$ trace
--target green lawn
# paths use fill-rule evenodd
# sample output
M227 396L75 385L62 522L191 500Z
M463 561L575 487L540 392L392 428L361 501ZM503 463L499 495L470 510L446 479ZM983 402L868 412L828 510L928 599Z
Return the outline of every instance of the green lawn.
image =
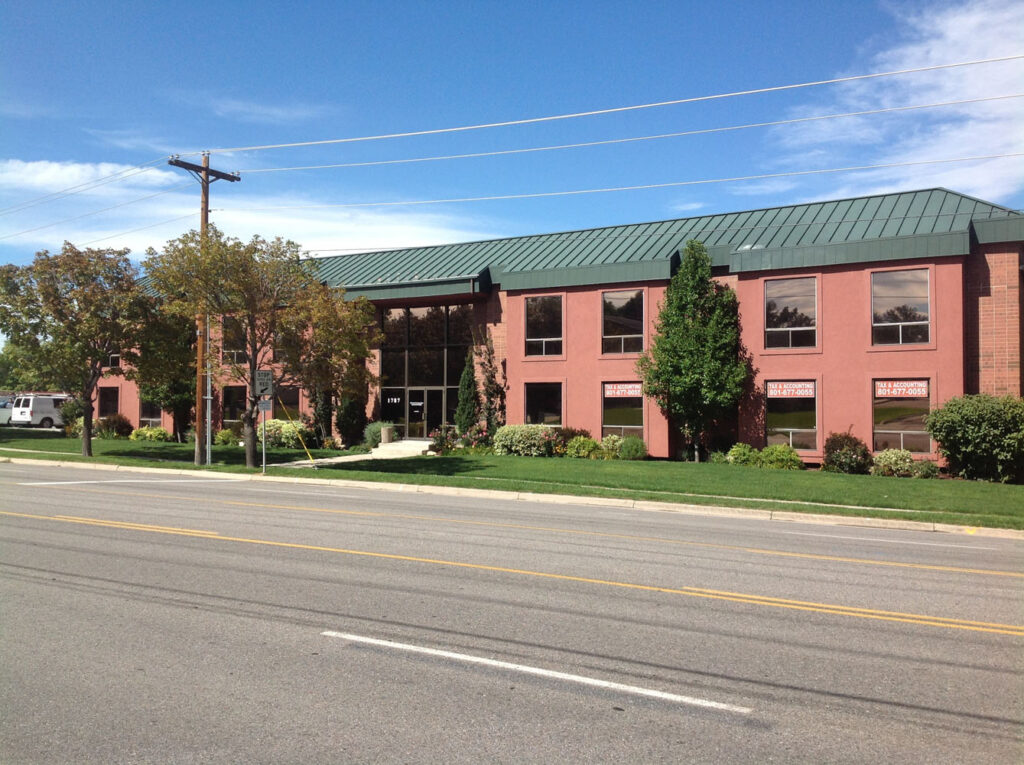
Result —
M898 518L965 525L1024 529L1024 487L955 480L923 480L841 475L814 471L777 471L722 465L658 461L630 462L457 455L354 462L312 468L268 468L269 474L423 484L653 500L871 517ZM97 440L93 443L96 462L173 467L192 465L193 445ZM0 456L79 459L80 441L37 431L0 428ZM213 447L214 470L245 471L244 454L240 447ZM268 449L268 464L304 459L302 451ZM46 450L46 455L3 451L3 447ZM318 451L313 456L335 455L339 453Z

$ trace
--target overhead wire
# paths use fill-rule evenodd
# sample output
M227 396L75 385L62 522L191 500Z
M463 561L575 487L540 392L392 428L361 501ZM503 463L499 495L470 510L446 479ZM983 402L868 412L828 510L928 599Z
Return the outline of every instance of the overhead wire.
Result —
M676 187L803 176L927 165L1022 157L1024 153L1006 153L1001 154L874 164L810 170L790 171L742 176L636 185L559 191L418 200L390 201L350 203L322 203L298 205L280 205L259 207L221 208L225 212L314 209L319 208L353 208L409 206L552 197Z
M818 121L962 105L1024 97L1022 93L984 97L917 105L902 106L770 121L642 136L535 147L398 159L271 168L259 168L235 171L242 175L277 172L364 167L498 156L619 144L652 140L727 132L756 128L779 126Z
M129 178L152 170L155 164L165 161L166 157L162 157L146 163L126 168L115 173L104 176L72 186L4 208L0 208L0 216L4 216L41 204L53 201L111 183Z
M196 216L197 212L190 212L190 213L165 220L152 224L117 233L100 238L91 240L84 243L84 245L89 245L137 232L157 227L191 217ZM219 211L211 209L210 212Z
M806 82L670 100L641 104L546 116L434 129L362 136L199 150L181 152L177 156L253 151L370 141L461 132L548 122L692 103L711 101L743 96L787 91L804 88L955 68L1024 59L1024 54L1015 55L857 75Z
M157 197L192 186L191 182L145 196L123 202L97 210L92 211L40 226L10 234L0 236L0 241L33 232L41 230L65 223L96 215L143 201Z

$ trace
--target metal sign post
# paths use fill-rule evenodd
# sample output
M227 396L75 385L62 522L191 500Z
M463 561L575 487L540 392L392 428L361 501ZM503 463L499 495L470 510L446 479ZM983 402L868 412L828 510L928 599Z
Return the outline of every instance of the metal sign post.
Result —
M256 396L264 396L273 397L273 372L270 370L256 370L254 384ZM265 476L266 470L266 442L267 438L266 429L266 413L272 409L272 398L258 401L259 410L263 415L262 442L262 472Z

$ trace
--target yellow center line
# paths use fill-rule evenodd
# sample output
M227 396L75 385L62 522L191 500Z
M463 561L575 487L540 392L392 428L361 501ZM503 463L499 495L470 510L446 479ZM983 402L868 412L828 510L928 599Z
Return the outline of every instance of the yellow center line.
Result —
M1024 572L959 567L795 552L735 545L679 540L656 537L553 527L458 519L425 515L321 508L297 505L251 502L207 497L203 497L204 502L230 506L318 513L363 517L378 517L484 527L546 532L560 534L656 543L669 545L742 552L750 554L799 559L964 574L1018 578L1024 579ZM156 494L78 487L65 488L80 492L183 501L192 501L191 497L180 495Z
M306 544L220 535L212 532L135 524L67 516L52 516L0 511L0 515L69 523L93 525L132 531L193 536L201 539L339 554L501 573L651 592L670 594L803 611L868 619L1024 637L1024 626L847 606L685 586L681 587L666 587L474 563Z

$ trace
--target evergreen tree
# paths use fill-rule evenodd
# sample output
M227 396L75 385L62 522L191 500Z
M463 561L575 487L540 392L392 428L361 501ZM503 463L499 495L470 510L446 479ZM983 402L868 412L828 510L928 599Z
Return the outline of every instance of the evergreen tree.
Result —
M479 344L476 352L480 359L483 394L482 415L486 424L488 436L492 437L498 428L505 424L506 412L506 386L503 369L497 361L492 338L488 330L483 342ZM499 381L499 371L502 375Z
M467 354L465 365L460 380L458 392L458 403L455 418L455 425L460 434L465 433L480 420L480 401L476 382L474 356L472 349Z
M670 281L656 325L656 333L650 349L639 359L637 368L644 381L644 393L654 398L665 413L694 447L697 460L714 423L735 408L743 392L750 373L749 365L742 354L737 299L732 289L714 282L711 275L711 259L702 243L690 240L686 246L680 267Z

